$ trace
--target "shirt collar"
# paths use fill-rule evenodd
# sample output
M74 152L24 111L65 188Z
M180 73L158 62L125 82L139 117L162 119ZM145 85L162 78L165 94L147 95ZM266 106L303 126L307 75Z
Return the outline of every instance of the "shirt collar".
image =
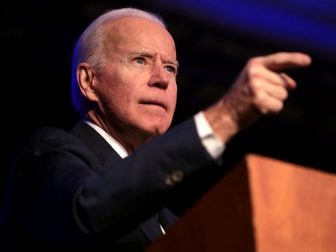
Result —
M117 153L121 158L125 158L129 155L128 154L126 150L121 144L105 131L97 125L91 122L86 120L85 123L86 123L99 133L110 145Z

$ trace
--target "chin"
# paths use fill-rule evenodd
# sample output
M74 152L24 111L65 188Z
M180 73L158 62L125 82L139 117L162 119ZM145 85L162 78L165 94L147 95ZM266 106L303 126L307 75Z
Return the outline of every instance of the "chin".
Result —
M143 115L136 118L136 123L134 120L134 125L137 125L137 128L141 130L144 134L152 136L159 135L160 135L166 132L170 126L172 121L169 116L165 115L152 113L150 114L145 114L143 113L139 115Z
M152 121L151 120L151 124L144 127L143 128L144 131L148 133L148 134L153 136L158 135L160 135L166 132L168 129L170 125L170 123L164 122L161 121L161 122L156 123Z
M154 136L156 135L160 135L165 133L168 129L168 127L166 126L159 125L161 126L156 125L154 126L152 126L149 130L148 132L152 135Z

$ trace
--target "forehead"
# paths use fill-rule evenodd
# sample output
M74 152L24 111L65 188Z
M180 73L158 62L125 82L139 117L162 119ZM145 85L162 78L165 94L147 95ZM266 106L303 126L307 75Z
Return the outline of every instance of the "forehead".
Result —
M114 47L120 48L123 47L139 47L139 49L147 49L163 51L166 53L173 54L176 58L175 45L174 41L171 35L164 26L151 20L145 18L137 17L125 17L110 22L106 24L104 28L104 32L106 32L106 43Z

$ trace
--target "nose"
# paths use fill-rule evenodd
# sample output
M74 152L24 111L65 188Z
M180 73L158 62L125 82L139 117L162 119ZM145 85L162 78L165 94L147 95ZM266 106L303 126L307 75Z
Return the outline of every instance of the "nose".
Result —
M169 84L169 77L167 72L162 63L157 62L152 66L151 77L149 83L150 86L155 87L166 90Z

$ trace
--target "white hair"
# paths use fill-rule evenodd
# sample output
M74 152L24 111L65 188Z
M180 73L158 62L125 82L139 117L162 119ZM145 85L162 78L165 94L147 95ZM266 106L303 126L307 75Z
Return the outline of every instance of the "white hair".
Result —
M83 116L85 112L86 102L80 91L78 86L76 73L78 64L82 62L87 62L93 66L98 67L104 64L105 58L103 50L103 44L106 34L103 29L104 25L121 18L130 17L138 17L148 19L166 28L166 26L162 18L157 14L134 8L122 8L108 11L97 18L86 28L77 41L73 51L72 60L71 85L73 107Z

